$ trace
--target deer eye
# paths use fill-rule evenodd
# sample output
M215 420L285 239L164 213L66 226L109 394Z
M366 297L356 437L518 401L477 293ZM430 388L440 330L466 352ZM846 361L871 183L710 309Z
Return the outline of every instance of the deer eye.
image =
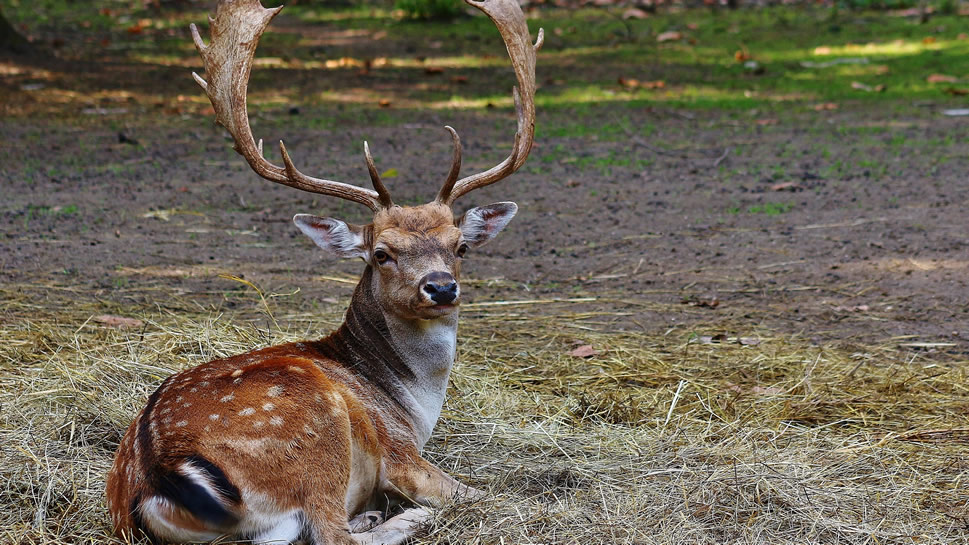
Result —
M463 258L469 248L468 244L464 243L462 243L459 247L456 252L457 257L462 258Z
M385 264L390 258L389 254L383 250L377 249L379 250L375 250L373 256L377 263L381 265Z

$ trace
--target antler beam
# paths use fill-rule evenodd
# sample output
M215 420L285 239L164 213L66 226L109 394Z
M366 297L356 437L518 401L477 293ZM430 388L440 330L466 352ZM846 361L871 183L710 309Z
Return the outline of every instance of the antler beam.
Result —
M437 201L449 205L466 193L494 183L512 174L525 162L533 144L535 125L535 108L534 99L536 88L535 75L536 53L542 46L545 33L540 28L536 42L532 45L524 14L517 0L464 0L470 5L482 11L494 22L504 41L515 72L518 85L513 91L518 123L512 151L506 159L487 171L466 177L454 182L450 178L438 194ZM457 157L460 153L460 143L455 139L458 150Z
M257 144L252 135L247 112L246 95L252 63L259 39L270 22L283 7L265 9L258 0L227 0L219 3L215 18L210 18L212 43L205 45L195 25L190 25L193 39L202 59L207 80L194 73L193 77L205 91L215 110L217 122L226 128L235 141L235 150L243 156L255 172L265 179L302 190L336 197L363 204L374 211L393 205L389 194L377 177L372 177L376 191L344 183L307 176L296 168L281 140L279 144L284 166L277 166L264 158L262 140ZM373 166L367 151L368 166Z

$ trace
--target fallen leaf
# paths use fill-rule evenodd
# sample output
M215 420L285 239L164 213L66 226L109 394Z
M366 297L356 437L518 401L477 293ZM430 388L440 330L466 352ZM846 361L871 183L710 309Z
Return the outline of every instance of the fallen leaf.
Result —
M719 344L728 342L729 340L728 335L721 333L716 335L710 336L699 336L694 338L689 341L692 342L696 342L700 344Z
M755 120L755 124L761 126L775 125L778 124L778 120L773 118L766 118L764 119L759 119Z
M379 106L385 108L391 106L392 102L388 99L381 99L377 102Z
M639 86L639 81L633 78L629 78L619 77L618 80L619 85L629 88L634 88Z
M883 92L886 90L886 86L882 84L872 86L859 82L855 81L851 83L851 87L857 90L861 90L869 92Z
M381 179L382 178L393 178L398 176L398 170L395 168L391 168L380 174Z
M140 327L144 325L143 321L136 319L113 315L101 315L93 317L94 321L101 323L110 327L122 328L123 329Z
M747 346L755 346L759 345L762 341L758 338L752 337L739 337L737 340L740 345Z
M752 58L748 52L744 50L739 50L734 53L734 59L738 62L744 62Z
M699 28L699 24L695 23L687 23L686 27L690 30L696 30Z
M668 31L662 33L657 36L657 42L677 41L683 39L683 34L678 31Z
M631 19L644 19L649 17L649 13L639 8L632 7L623 12L622 19L626 20Z
M969 34L965 33L961 33L957 35L957 39L960 40L969 40Z
M949 75L939 74L932 74L927 77L926 80L929 83L953 83L959 80L958 78Z
M617 81L622 86L628 88L656 89L665 87L665 80L645 81L641 82L637 79L620 77Z
M969 95L969 89L949 87L944 90L945 93L955 96L962 96Z
M468 83L469 79L468 76L462 75L458 75L451 77L450 81L453 83L460 84L464 84Z
M794 182L789 181L775 184L771 186L771 191L789 191L794 192L803 190L803 187Z
M595 356L599 354L599 351L595 349L590 345L582 345L568 352L568 356L569 355L573 357L584 358L590 358Z
M813 108L815 111L819 111L834 110L838 109L838 104L830 102L825 103L814 104Z
M925 44L932 44L936 42L936 38L934 37L929 36L922 39L922 43Z

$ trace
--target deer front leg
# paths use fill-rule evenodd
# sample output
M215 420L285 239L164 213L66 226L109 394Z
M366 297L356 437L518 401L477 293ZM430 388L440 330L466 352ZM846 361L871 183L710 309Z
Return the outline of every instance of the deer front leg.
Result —
M386 477L390 484L401 495L421 505L433 507L439 507L449 501L474 501L479 500L486 496L484 492L459 482L439 468L424 459L417 454L401 462L386 466Z
M464 501L481 499L485 493L460 483L440 469L418 455L414 454L399 462L386 464L384 488L388 491L417 503L419 506L406 509L401 513L375 526L371 530L350 534L358 545L400 545L415 535L422 525L433 519L433 513L428 507L438 507L449 501ZM362 518L365 513L355 517L350 526L365 527Z
M425 507L408 508L403 512L378 525L371 530L365 532L349 534L351 538L359 545L400 545L415 535L422 525L433 518L433 513Z

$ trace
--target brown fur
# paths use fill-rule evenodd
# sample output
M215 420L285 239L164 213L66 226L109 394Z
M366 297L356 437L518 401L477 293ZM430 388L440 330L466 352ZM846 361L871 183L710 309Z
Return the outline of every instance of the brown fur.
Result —
M416 286L427 270L446 270L458 278L460 260L454 256L462 235L447 207L435 204L411 208L394 208L378 213L369 227L371 248L382 247L394 257L394 263L375 267L368 266L356 290L343 326L322 341L286 344L214 361L170 376L151 397L124 436L107 481L108 503L117 534L158 533L139 523L139 504L158 493L151 475L174 471L189 457L200 456L216 465L242 493L242 500L226 508L239 518L246 517L246 494L258 493L271 499L277 510L299 509L327 542L348 542L347 518L374 506L384 494L402 496L426 505L437 505L466 488L420 457L423 442L415 433L413 409L398 401L408 394L400 379L425 372L412 366L423 360L401 352L393 340L397 313L407 323L426 314L427 303L418 297ZM188 530L236 533L237 527L214 528L182 508L172 508L163 516L170 524ZM454 312L439 318L449 324Z

